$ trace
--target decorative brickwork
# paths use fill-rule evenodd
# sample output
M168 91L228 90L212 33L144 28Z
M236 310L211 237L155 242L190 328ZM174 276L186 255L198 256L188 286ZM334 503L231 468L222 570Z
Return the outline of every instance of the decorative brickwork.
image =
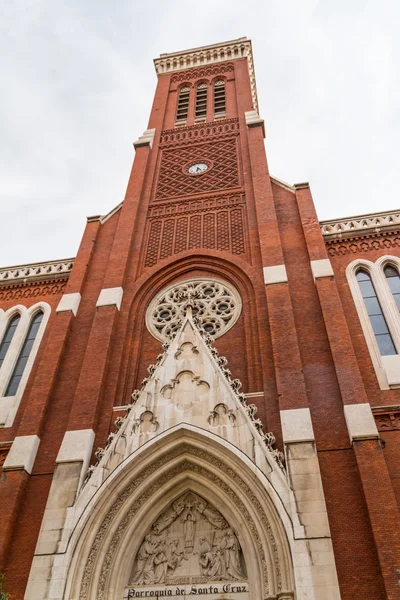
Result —
M228 188L232 188L240 186L236 141L235 137L226 139L178 148L164 149L162 155L160 171L157 188L156 199L160 200L173 197L199 193ZM190 162L200 162L205 160L210 161L215 165L210 170L195 177L190 176L182 170Z
M364 237L351 238L343 240L339 239L332 240L327 243L328 254L331 256L339 255L352 254L357 255L366 253L370 251L383 250L389 250L393 248L400 247L400 236L382 232L381 233Z
M164 148L176 145L193 144L193 142L205 138L206 139L223 136L225 137L229 134L238 135L239 131L239 122L237 118L221 120L216 123L209 123L184 127L178 129L164 130L161 135L160 146Z
M187 70L182 73L174 74L171 78L172 83L180 82L207 77L211 77L224 74L230 72L234 72L234 65L231 63L224 63L224 64L201 67L195 69Z
M387 431L400 430L400 406L392 408L394 409L390 410L380 410L374 411L374 415L378 431Z
M201 248L224 250L236 255L245 253L243 210L244 196L239 195L215 197L149 207L149 214L150 223L146 253L145 266L153 266L159 260L188 249Z
M25 299L35 297L40 297L50 295L59 295L63 294L67 283L67 278L59 279L55 282L51 282L46 285L42 285L16 286L0 287L0 300L14 300Z

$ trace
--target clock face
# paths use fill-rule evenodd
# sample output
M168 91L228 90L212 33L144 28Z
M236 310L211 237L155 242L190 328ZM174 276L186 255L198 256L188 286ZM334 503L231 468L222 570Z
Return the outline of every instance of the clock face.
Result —
M191 165L187 168L187 172L190 174L199 174L203 173L209 169L209 165L203 162L199 162Z

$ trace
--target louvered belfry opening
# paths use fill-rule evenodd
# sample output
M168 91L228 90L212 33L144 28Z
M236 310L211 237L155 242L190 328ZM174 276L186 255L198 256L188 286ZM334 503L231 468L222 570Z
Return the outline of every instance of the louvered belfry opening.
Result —
M189 105L190 88L186 86L181 88L178 101L176 121L179 122L187 121Z
M214 116L224 116L226 109L226 102L225 85L224 81L220 80L214 83Z
M208 88L207 83L200 83L196 89L196 98L195 117L199 120L206 119L207 109L207 92Z

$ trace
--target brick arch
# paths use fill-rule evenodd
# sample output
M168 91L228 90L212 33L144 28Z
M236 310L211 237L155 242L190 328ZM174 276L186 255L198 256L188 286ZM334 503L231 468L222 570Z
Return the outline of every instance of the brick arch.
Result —
M122 315L121 334L125 339L120 351L121 361L118 377L117 404L122 405L128 403L132 392L147 374L147 367L154 362L161 349L161 343L153 338L147 330L145 323L145 311L151 299L167 285L194 276L208 276L227 281L239 291L243 304L242 314L233 328L226 334L217 340L216 345L221 353L227 356L230 367L236 376L242 380L244 391L257 392L267 388L271 398L276 398L275 379L272 360L266 360L265 354L271 356L267 309L265 299L264 284L258 272L246 262L236 258L234 262L221 253L216 252L212 257L205 251L200 251L196 254L182 253L179 258L167 259L151 269L147 269L126 294L131 300L128 314ZM266 417L265 402L260 398L255 398L261 419ZM240 348L240 352L232 351L236 348Z

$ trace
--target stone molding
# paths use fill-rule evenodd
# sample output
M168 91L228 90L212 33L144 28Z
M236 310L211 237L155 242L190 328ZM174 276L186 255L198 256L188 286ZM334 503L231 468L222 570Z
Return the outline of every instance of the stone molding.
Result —
M361 404L345 405L344 408L344 413L349 435L351 441L355 441L365 439L378 439L379 435L372 411L369 403L359 403Z
M143 134L143 135L138 138L133 144L135 148L136 149L142 146L149 146L151 149L153 144L156 130L155 128L151 129L147 129Z
M14 440L3 465L3 470L24 470L29 474L31 474L40 442L38 435L29 435L27 436L17 436Z
M339 219L320 221L321 232L325 239L330 239L351 237L362 232L376 232L398 230L400 227L400 210L389 211L374 213Z
M98 299L96 303L97 308L108 306L117 306L118 310L120 310L123 294L123 287L116 287L114 288L105 288L101 290Z
M74 293L68 293L63 295L56 309L56 313L67 312L71 311L76 317L80 303L81 299L81 295L78 291Z
M328 259L322 259L310 261L311 268L314 279L315 280L326 277L334 277L334 274L330 260Z
M310 408L297 409L281 410L280 412L282 427L283 440L285 444L303 442L310 442L314 441L314 435L310 411Z
M272 285L282 283L287 283L288 279L285 265L283 263L282 265L278 265L267 267L263 267L264 281L265 285Z
M0 284L21 281L25 282L52 278L59 275L65 276L71 272L74 260L73 258L56 261L51 261L38 263L34 263L17 266L6 267L0 270Z
M95 435L93 429L87 429L83 430L66 431L56 459L56 463L77 462L89 463L92 451Z
M252 47L251 41L244 37L229 41L196 48L189 49L182 51L161 54L159 58L154 59L155 70L158 75L191 69L224 62L247 58L251 89L254 109L258 111L258 104Z
M261 118L256 110L251 110L253 111L246 111L245 114L245 120L247 127L251 128L252 127L262 126L263 135L264 139L266 136L264 119Z

